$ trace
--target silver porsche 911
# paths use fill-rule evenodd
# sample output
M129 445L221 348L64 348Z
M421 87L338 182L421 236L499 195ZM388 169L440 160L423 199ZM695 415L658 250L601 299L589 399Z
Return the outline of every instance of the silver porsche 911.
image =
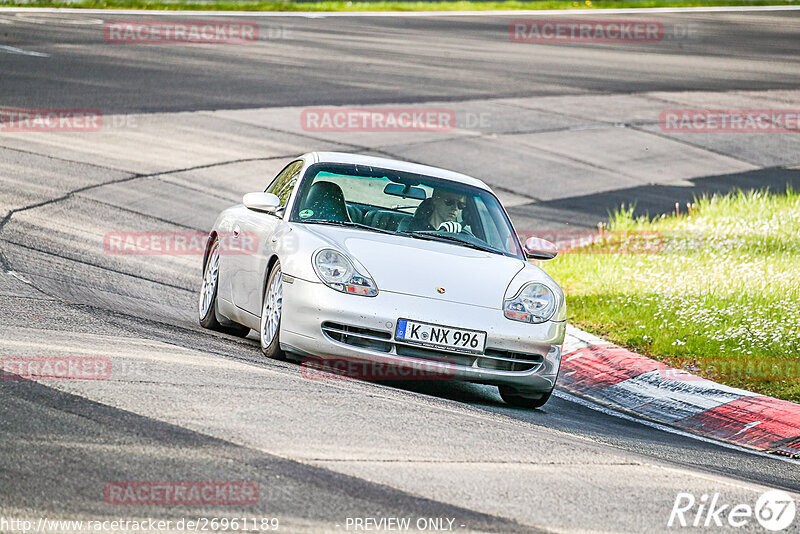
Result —
M262 192L244 194L243 203L222 211L212 229L204 258L199 310L201 326L243 336L253 329L259 332L263 352L267 357L368 362L404 369L423 367L436 376L497 386L504 401L515 406L540 407L550 398L558 375L566 324L566 307L563 291L551 277L527 259L551 259L557 254L553 244L532 237L523 248L500 201L483 181L445 170L393 160L341 153L309 153L288 164Z

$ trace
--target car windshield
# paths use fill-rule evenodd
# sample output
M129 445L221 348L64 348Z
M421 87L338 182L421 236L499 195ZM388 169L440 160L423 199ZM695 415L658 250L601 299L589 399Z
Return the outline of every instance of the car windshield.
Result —
M509 220L498 199L488 191L461 183L424 175L352 164L321 163L310 166L300 187L290 220L296 222L348 226L384 233L390 233L419 239L436 240L510 256L522 258L521 248Z

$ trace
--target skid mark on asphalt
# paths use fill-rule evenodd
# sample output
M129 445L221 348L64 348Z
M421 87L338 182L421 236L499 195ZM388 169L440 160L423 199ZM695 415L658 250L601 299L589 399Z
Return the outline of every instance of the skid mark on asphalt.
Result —
M58 24L78 26L91 25L101 25L104 21L98 18L67 16L59 14L42 14L35 12L24 10L18 10L15 14L15 20L26 23L45 25L54 25Z
M136 174L100 183L80 187L67 192L57 197L10 210L0 221L0 235L5 226L15 214L64 201L80 193L112 185L116 185L144 178L155 178L164 175L216 167L233 164L254 161L259 161L288 158L293 156L285 156L258 158L247 158L218 162L179 169L174 169L145 174ZM4 253L0 249L0 266L6 272L11 270L9 262ZM5 241L0 236L0 242ZM19 151L30 153L26 151Z

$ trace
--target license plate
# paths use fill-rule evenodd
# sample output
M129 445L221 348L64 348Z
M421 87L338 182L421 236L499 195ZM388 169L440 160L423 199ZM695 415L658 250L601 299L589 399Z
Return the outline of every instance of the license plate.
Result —
M483 354L486 341L486 333L484 332L402 319L398 319L397 328L395 338L400 341L432 348L443 349L456 352L475 354Z

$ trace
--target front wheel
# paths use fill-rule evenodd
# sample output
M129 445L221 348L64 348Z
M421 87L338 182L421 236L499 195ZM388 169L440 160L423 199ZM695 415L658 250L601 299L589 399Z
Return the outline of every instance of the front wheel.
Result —
M553 391L552 388L549 392L538 394L523 392L507 386L500 386L498 387L501 398L508 404L512 406L533 409L540 408L546 404L551 396Z
M285 354L280 348L280 328L283 304L282 283L282 273L280 261L275 262L267 282L263 302L260 325L261 348L266 357L277 359L285 359Z
M219 240L215 238L203 269L203 280L199 297L198 308L199 321L200 325L206 328L241 337L246 337L250 331L248 327L234 323L227 325L221 324L217 317L217 295L219 282L220 248Z

